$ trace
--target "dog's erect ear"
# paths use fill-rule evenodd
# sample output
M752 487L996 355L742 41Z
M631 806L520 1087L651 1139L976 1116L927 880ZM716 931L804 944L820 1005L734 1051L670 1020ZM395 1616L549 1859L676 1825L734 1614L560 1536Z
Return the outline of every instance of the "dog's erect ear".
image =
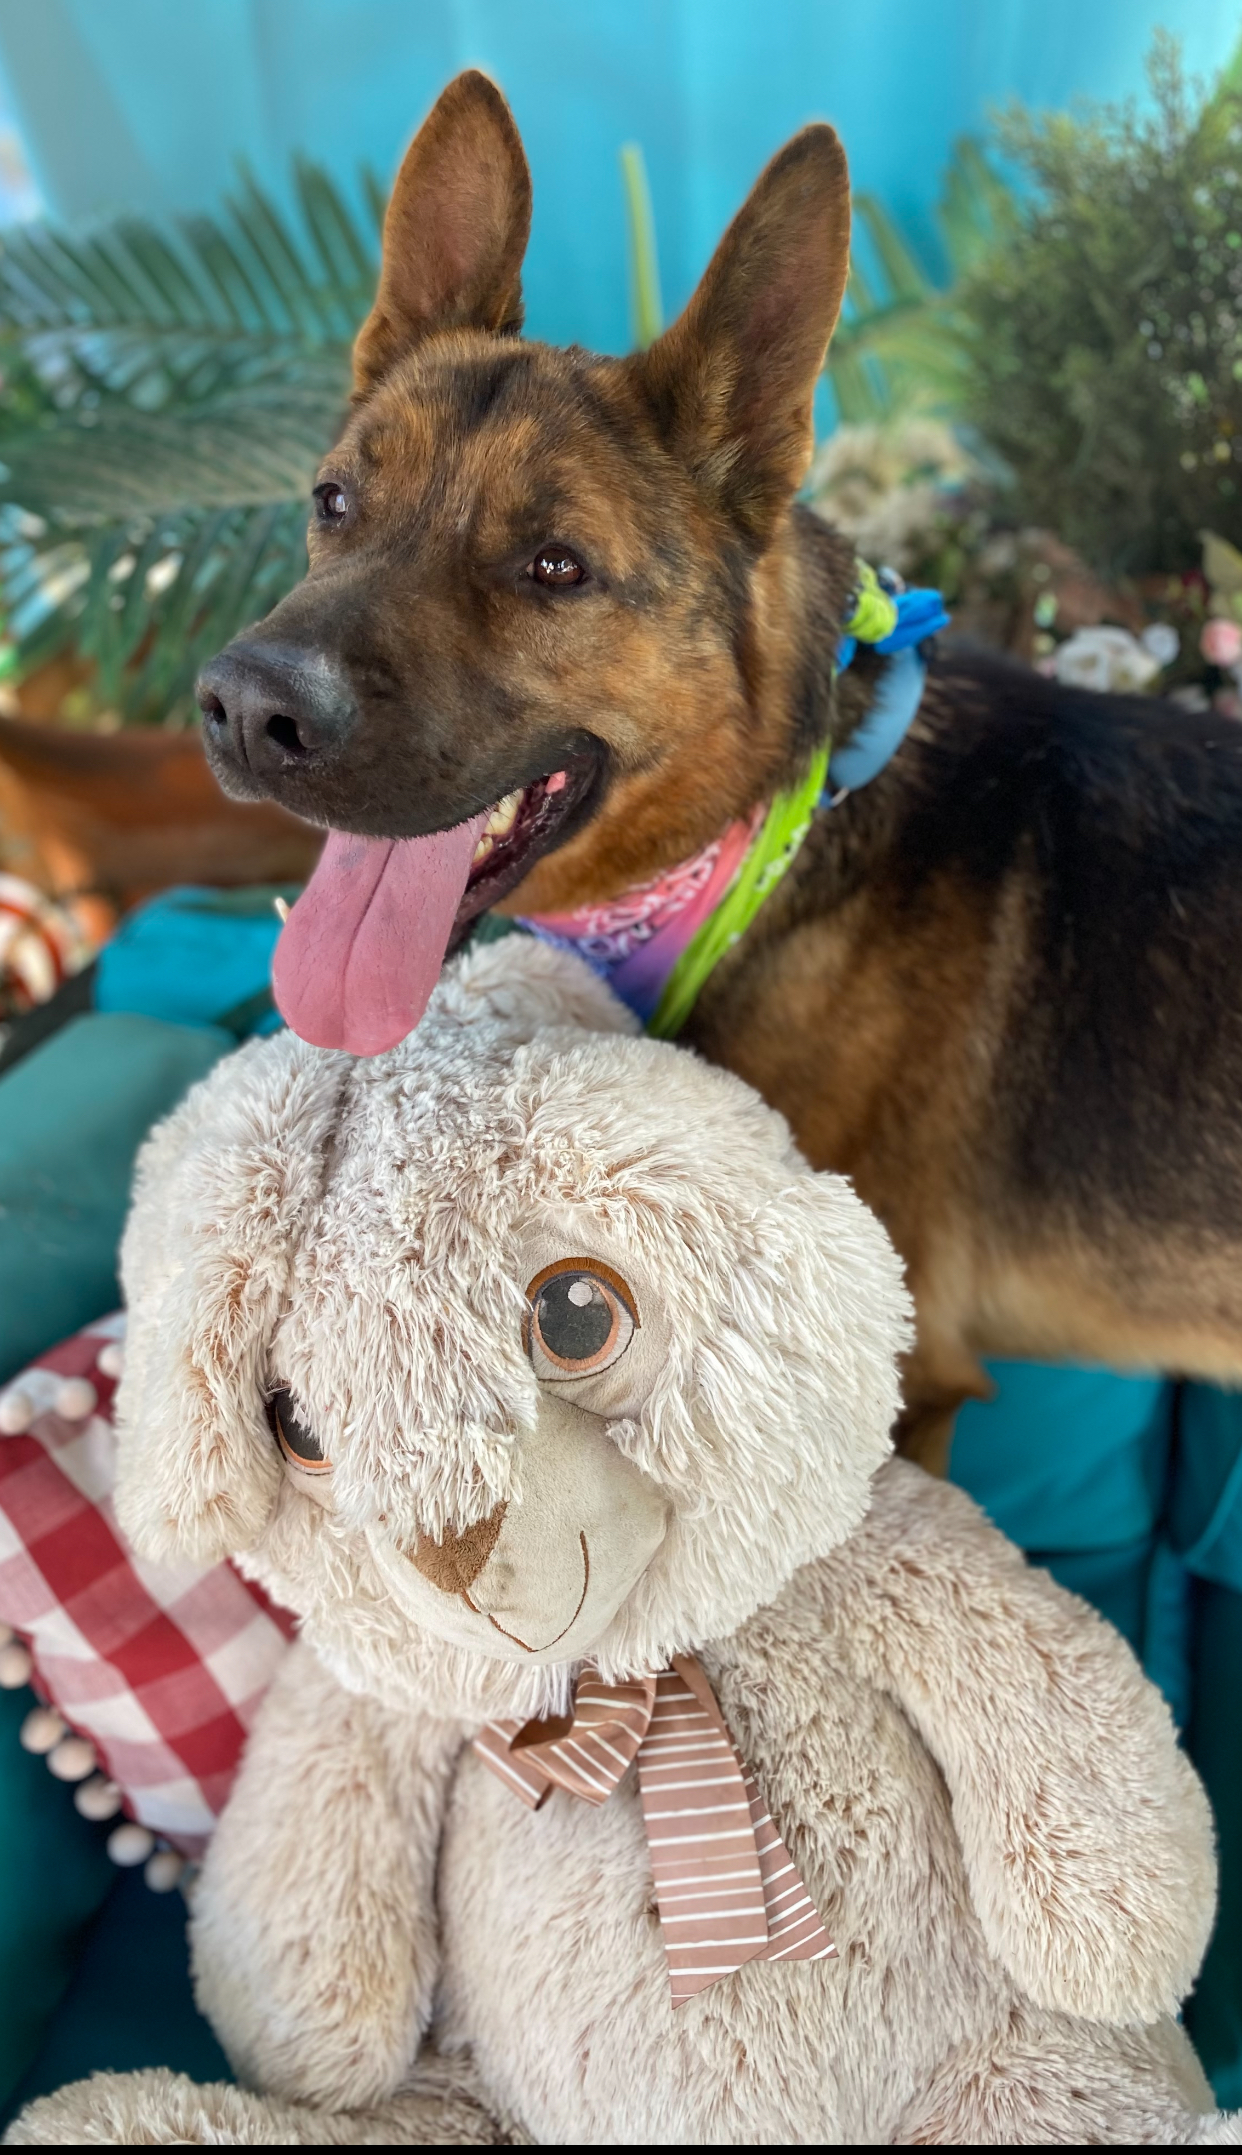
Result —
M805 474L812 447L812 399L828 342L840 311L848 271L850 218L848 168L840 142L831 127L818 123L798 134L770 163L721 242L685 312L636 364L667 438L698 478L761 545Z
M460 74L442 94L407 150L386 212L380 280L375 305L358 333L354 348L354 393L368 392L399 357L430 331L453 328L516 333L522 322L520 271L530 229L531 183L521 141L508 106L496 87L480 72Z

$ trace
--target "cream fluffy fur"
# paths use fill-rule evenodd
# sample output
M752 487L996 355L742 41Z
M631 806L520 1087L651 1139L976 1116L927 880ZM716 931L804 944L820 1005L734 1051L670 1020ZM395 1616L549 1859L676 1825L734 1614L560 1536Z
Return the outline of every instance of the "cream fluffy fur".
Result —
M145 1149L123 1258L132 1329L122 1400L121 1518L142 1551L210 1559L230 1551L302 1615L302 1635L265 1704L197 1890L192 1929L198 1992L247 2089L199 2088L168 2074L100 2077L32 2106L9 2132L14 2144L404 2143L1237 2142L1173 2017L1196 1971L1212 1918L1214 1870L1208 1809L1160 1701L1113 1630L1024 1562L962 1495L886 1457L908 1306L888 1240L843 1181L808 1170L781 1120L734 1078L645 1039L576 960L510 940L452 969L418 1032L390 1055L359 1063L280 1037L245 1049L199 1086ZM633 1774L599 1811L559 1796L531 1815L464 1748L483 1717L556 1709L569 1696L572 1662L500 1657L496 1634L408 1563L421 1535L440 1540L506 1506L512 1568L560 1560L517 1530L540 1509L534 1466L551 1411L523 1347L524 1288L548 1249L604 1260L634 1290L644 1350L606 1375L556 1387L559 1441L605 1430L620 1474L649 1492L639 1573L618 1608L586 1606L574 1647L619 1674L698 1650L737 1741L840 1949L838 1963L751 1965L673 2014ZM332 1463L327 1503L314 1502L277 1460L263 1400L287 1385Z

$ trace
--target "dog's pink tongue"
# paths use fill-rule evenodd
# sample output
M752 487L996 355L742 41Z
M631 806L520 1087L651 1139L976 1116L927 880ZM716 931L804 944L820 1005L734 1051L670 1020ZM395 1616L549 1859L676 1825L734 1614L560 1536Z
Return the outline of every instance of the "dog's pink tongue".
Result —
M310 883L290 913L276 946L272 972L275 1002L293 1031L309 1043L371 1056L394 1046L419 1024L439 974L485 814L453 829L426 837L392 841L331 832Z

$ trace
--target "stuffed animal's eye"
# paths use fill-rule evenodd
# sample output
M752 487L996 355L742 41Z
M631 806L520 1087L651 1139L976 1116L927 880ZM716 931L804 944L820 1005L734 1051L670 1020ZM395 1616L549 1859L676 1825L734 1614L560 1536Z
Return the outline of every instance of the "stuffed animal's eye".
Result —
M536 1375L545 1381L562 1381L598 1373L614 1364L626 1350L640 1322L633 1297L625 1282L609 1267L594 1259L565 1259L542 1269L527 1287L528 1312L524 1340Z
M268 1419L283 1455L294 1467L304 1472L319 1473L330 1470L331 1463L325 1456L321 1445L307 1425L296 1415L290 1390L282 1388L273 1395L267 1406Z

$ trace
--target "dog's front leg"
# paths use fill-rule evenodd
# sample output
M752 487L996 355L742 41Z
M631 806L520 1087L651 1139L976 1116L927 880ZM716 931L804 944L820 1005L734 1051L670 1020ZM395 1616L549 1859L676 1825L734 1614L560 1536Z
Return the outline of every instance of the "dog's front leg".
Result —
M266 2092L335 2110L371 2105L389 2096L408 2073L429 2020L438 1964L434 1878L446 1786L463 1736L455 1724L398 1715L344 1691L301 1643L292 1649L260 1713L232 1794L207 1855L195 1896L191 1938L198 1999L242 2080Z

